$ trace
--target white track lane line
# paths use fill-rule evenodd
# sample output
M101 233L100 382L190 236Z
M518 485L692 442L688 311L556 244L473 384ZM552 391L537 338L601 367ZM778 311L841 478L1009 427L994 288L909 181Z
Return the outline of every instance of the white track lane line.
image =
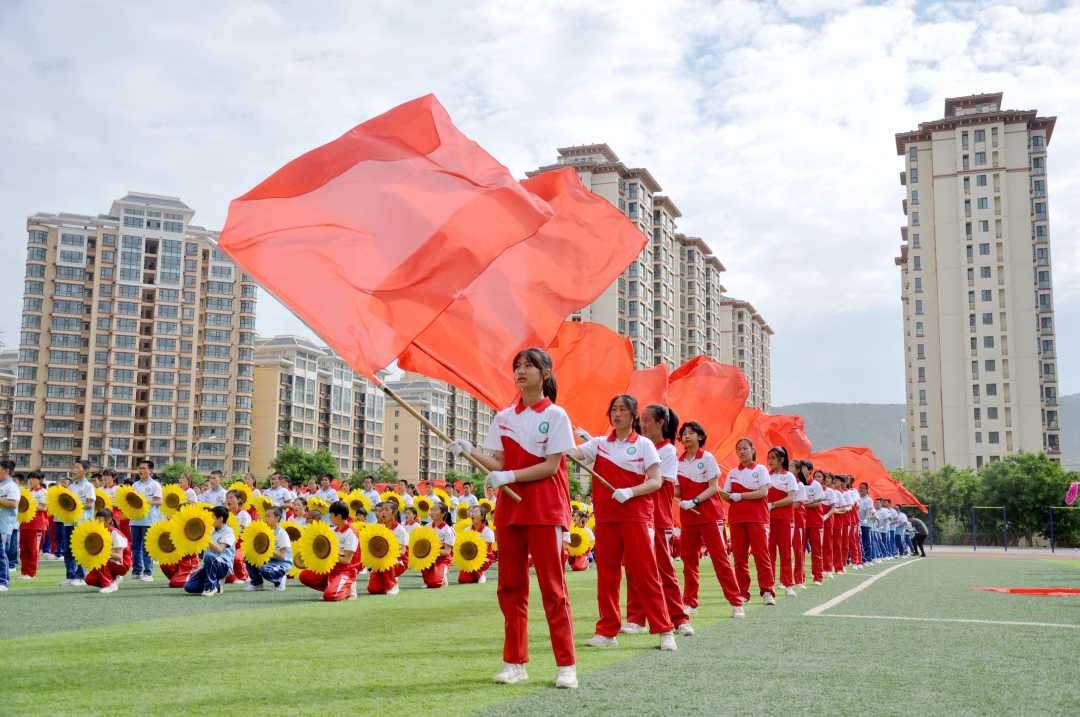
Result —
M955 623L1014 626L1029 626L1074 629L1080 629L1080 625L1074 624L1015 621L1004 621L973 619L940 618L893 616L840 614L817 615L822 617L839 618L885 620L916 621L942 623Z
M832 608L865 589L881 578L900 568L917 563L917 560L912 559L890 567L875 575L867 579L856 586L820 605L810 609L803 613L804 616L820 616L827 610Z

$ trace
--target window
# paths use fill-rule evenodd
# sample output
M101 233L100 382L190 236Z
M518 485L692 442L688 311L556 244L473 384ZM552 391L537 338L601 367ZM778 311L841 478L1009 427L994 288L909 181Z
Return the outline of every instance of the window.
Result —
M976 186L982 187L987 185L987 175L981 174L976 176Z
M984 370L988 372L992 372L996 370L996 360L992 359L986 359L984 362Z
M986 386L986 396L997 396L997 385L994 383L987 383Z
M985 289L981 291L981 300L985 302L992 301L992 290Z
M998 407L987 407L987 419L994 420L998 419Z
M988 209L989 201L987 197L978 197L977 200L977 209Z
M980 220L978 223L979 227L979 231L985 233L989 232L989 220Z
M993 312L984 312L982 315L982 325L993 325Z
M923 300L919 299L915 299L915 315L922 315L924 312Z
M911 214L911 226L920 226L920 221L919 212L913 211Z
M980 256L989 256L991 253L991 247L990 243L979 243L979 252Z
M985 142L985 129L979 129L974 131L974 142Z
M911 204L919 204L919 196L918 191L913 189L910 194L911 194Z
M999 432L995 431L989 431L988 434L988 442L991 444L995 444L1000 443Z
M913 270L917 271L921 270L921 255L912 255Z
M923 286L922 277L915 277L914 282L914 291L917 293L923 293Z
M985 151L981 152L975 152L975 165L982 165L986 164L986 155Z
M989 266L980 267L980 278L987 279L992 278L992 268Z

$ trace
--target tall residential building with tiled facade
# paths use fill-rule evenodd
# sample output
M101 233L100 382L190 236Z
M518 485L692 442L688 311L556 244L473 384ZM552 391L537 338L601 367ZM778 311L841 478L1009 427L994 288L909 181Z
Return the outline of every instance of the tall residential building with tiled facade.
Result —
M0 457L7 458L10 448L14 387L18 358L18 350L13 350L0 351Z
M771 405L771 353L770 338L774 332L750 302L726 296L720 298L718 311L721 330L731 338L723 340L723 350L718 358L721 362L737 366L746 376L750 391L747 404L765 410Z
M172 461L195 462L201 471L247 472L250 463L255 331L256 284L211 245L218 234L190 223L195 212L177 198L133 192L113 202L109 214L36 214L27 219L28 239L20 344L13 403L11 456L21 468L40 468L53 478L67 473L73 458L82 458L132 471L143 456L162 464Z
M1001 92L946 99L943 117L895 136L896 150L906 163L899 177L906 190L901 252L895 263L901 268L907 393L907 469L926 470L949 465L977 468L1020 450L1042 452L1060 461L1060 429L1047 190L1047 149L1057 118L1039 116L1036 110L1003 110Z
M371 382L353 372L347 363L328 349L296 336L276 336L256 340L255 411L252 462L253 470L258 474L265 473L280 447L291 444L310 452L324 448L336 459L340 474L347 477L354 471L375 471L382 463L384 407L384 396Z

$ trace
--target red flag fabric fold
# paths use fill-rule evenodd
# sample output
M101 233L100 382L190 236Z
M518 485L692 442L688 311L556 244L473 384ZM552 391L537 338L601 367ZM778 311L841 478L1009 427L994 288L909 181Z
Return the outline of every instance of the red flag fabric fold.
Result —
M718 452L724 439L732 432L745 408L745 403L749 393L749 387L744 375L737 367L721 363L706 356L698 356L682 365L670 375L668 387L668 403L677 413L681 422L695 421L702 425L708 436L706 447L719 460L722 454Z
M926 507L895 479L871 450L864 447L843 446L815 453L810 458L816 469L821 469L827 472L854 476L856 488L860 482L868 483L870 495L875 498L883 498L891 500L894 504L917 506L923 513L927 512Z
M246 194L232 201L218 247L302 319L357 371L369 376L389 363L505 250L525 240L546 224L553 214L543 199L522 187L502 165L458 130L434 96L428 95L397 107L350 130L341 137L290 162Z
M626 391L633 369L633 351L631 342L605 326L593 323L565 322L548 350L552 358L558 386L558 402L567 412L573 424L595 435L602 435L610 429L606 411L611 398Z
M633 371L626 392L635 397L642 411L651 404L669 405L668 391L669 381L669 371L666 365L660 364L647 369L638 369Z

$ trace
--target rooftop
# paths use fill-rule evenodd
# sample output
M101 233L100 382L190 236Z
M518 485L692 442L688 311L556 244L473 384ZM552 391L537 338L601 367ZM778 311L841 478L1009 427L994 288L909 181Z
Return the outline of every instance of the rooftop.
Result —
M1044 144L1049 145L1057 117L1039 117L1037 110L1001 109L1002 92L978 94L945 99L944 117L936 120L919 123L919 129L895 134L896 151L898 155L904 155L908 143L930 141L933 132L950 130L961 126L980 125L998 122L1009 124L1026 123L1029 130L1045 130L1046 140Z

